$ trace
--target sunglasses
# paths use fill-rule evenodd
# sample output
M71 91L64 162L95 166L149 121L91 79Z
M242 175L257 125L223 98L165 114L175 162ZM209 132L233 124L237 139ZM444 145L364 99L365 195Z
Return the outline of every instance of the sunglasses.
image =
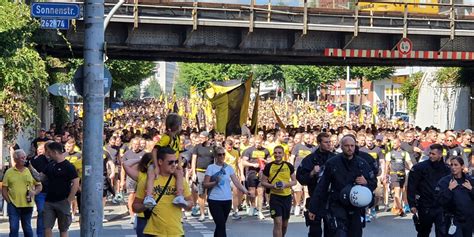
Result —
M171 160L173 161L168 161L168 165L176 165L180 162L177 160Z

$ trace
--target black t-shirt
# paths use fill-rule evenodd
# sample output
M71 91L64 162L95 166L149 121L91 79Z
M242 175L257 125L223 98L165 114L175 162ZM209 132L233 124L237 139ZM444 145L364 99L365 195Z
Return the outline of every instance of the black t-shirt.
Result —
M47 192L46 199L47 202L56 202L61 201L67 199L68 196L71 190L71 181L76 178L78 178L78 175L74 166L68 161L64 160L63 162L57 163L53 161L48 164L45 169L44 172L48 179L48 183L49 187L55 187L53 188L49 188Z
M49 161L45 155L39 155L30 160L30 164L36 171L43 174L47 166L51 161ZM42 193L47 193L48 187L48 181L46 180L42 180Z
M211 146L204 146L203 144L199 144L194 147L192 154L197 155L196 166L197 169L201 169L206 170L209 165L213 163L214 159L213 151L213 147Z
M269 150L263 147L257 148L253 146L244 151L242 156L245 157L249 157L248 162L251 163L258 163L260 164L260 168L248 167L248 171L254 171L259 172L260 170L264 168L265 164L263 161L267 161L270 156Z
M113 162L115 163L113 164L118 164L117 158L119 153L119 150L114 146L112 146L108 144L105 147L105 148L111 157Z

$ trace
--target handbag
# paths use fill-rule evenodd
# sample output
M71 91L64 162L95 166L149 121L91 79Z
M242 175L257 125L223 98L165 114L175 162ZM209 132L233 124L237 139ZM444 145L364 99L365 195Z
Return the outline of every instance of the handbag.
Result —
M168 187L171 180L173 176L171 175L170 175L164 187L156 200L157 206L159 201L161 199ZM151 216L154 208L150 209L146 209L143 213L144 213L144 217L147 221Z
M225 175L225 169L227 166L228 165L224 163L223 167L216 173L210 177L210 181L216 181L217 177L223 175ZM207 188L208 192L208 196L209 195L214 187L209 187L211 188ZM217 183L216 186L218 185Z
M281 170L283 166L285 163L283 162L275 174L269 182L271 184L274 180L278 174ZM265 188L265 192L266 194L270 194L271 189L269 188Z

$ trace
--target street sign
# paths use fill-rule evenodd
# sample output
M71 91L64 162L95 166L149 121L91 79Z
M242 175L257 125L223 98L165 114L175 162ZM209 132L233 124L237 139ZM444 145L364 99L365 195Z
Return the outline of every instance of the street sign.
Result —
M399 43L398 45L398 49L399 53L404 54L402 55L406 55L410 53L411 53L412 49L413 49L413 45L411 40L407 38L402 38Z
M71 19L75 19L79 18L80 14L80 8L78 4L68 3L54 3L36 2L31 4L31 16L39 18L50 18Z
M61 96L65 97L78 96L78 93L75 91L74 86L73 84L56 83L48 87L48 92L56 96Z
M83 65L81 65L77 70L74 75L74 76L73 80L75 88L79 95L84 96L83 91L84 93L84 81L85 79L83 75ZM107 95L110 90L112 83L112 77L110 71L104 66L104 78L103 85L102 85L104 89L104 95Z
M67 19L41 19L41 23L40 25L41 29L69 29L69 20Z
M359 88L359 80L354 80L350 81L346 81L345 84L345 88L348 89L352 89Z

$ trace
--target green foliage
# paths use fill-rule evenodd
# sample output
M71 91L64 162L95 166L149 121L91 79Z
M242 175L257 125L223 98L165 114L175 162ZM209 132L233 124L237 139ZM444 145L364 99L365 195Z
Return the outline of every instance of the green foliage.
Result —
M140 98L140 86L138 85L133 85L128 87L123 90L123 98L125 101L136 100Z
M253 67L253 71L255 80L264 82L267 81L272 81L283 82L285 78L284 77L283 68L279 65L256 65Z
M112 75L113 80L112 85L112 90L121 90L127 87L139 84L145 79L153 74L155 67L155 62L146 61L120 60L108 60L106 64Z
M320 67L316 66L302 66L288 65L283 67L283 74L287 82L294 88L299 92L304 92L309 88L310 90L314 90L321 86L331 83L341 78L342 70L340 67L334 67L324 66Z
M154 79L151 79L145 90L145 92L144 96L147 97L159 98L162 93L161 88L161 87L158 81Z
M381 67L376 66L372 67L350 67L350 74L351 78L355 78L362 79L369 81L379 80L388 78L392 76L395 71L395 68L391 67Z
M34 44L32 40L32 35L39 25L30 18L30 12L28 6L21 4L17 4L4 0L0 0L0 116L6 119L5 129L5 139L12 142L16 137L17 133L27 127L34 124L38 119L36 112L36 107L39 96L45 93L45 89L47 85L47 78L45 62L43 60L34 48Z
M401 91L402 95L406 98L407 102L408 112L411 114L416 114L418 98L419 90L420 85L423 74L422 72L418 72L413 74L403 83L401 87Z
M250 65L228 64L218 64L196 63L179 63L180 73L180 77L179 84L185 83L187 85L189 91L189 86L195 86L199 91L203 91L209 87L209 82L214 81L220 81L232 79L247 79L250 74L252 70Z
M441 85L459 85L459 80L461 77L461 68L457 67L446 67L439 69L436 73L435 78L437 82Z

